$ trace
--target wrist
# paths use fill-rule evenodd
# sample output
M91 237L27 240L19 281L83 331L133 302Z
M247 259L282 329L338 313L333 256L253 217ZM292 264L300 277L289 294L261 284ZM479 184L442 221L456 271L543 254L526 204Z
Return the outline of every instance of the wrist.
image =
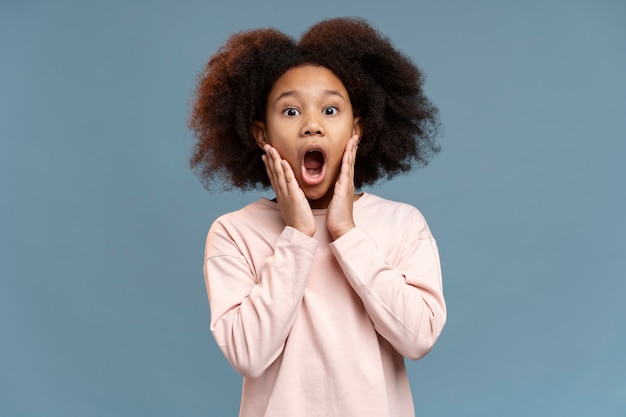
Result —
M349 232L356 227L354 223L351 224L342 226L342 227L335 229L330 231L333 240L336 240L340 238L344 235Z
M316 229L314 224L311 226L299 225L293 224L289 224L287 225L312 238L315 234Z

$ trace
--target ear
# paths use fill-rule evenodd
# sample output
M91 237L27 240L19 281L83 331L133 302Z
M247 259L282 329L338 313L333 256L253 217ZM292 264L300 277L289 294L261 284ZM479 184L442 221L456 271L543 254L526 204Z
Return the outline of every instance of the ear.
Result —
M353 124L353 129L352 134L355 135L355 133L358 137L357 142L357 144L360 142L362 134L362 120L360 116L356 116L358 117L354 117Z
M259 147L260 147L262 150L265 144L269 143L266 133L266 127L264 122L260 121L254 121L252 125L252 133Z

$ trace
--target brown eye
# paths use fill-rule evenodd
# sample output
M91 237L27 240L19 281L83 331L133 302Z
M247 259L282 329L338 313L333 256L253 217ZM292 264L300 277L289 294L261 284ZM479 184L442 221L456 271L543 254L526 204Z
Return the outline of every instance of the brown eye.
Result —
M332 106L327 106L323 111L324 114L330 116L337 114L338 110L336 107Z
M299 115L300 113L297 109L293 108L288 108L283 111L283 114L289 117L293 117Z

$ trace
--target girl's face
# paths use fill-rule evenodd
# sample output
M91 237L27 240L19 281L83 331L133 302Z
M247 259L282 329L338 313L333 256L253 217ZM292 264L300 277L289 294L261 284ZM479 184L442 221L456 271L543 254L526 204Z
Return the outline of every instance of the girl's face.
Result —
M268 96L265 122L256 121L253 127L254 136L261 147L266 143L277 149L282 158L289 163L300 186L314 208L326 208L332 198L335 183L340 172L342 157L349 139L354 135L361 136L360 118L354 116L349 96L342 82L328 68L312 65L306 65L290 69L277 80Z

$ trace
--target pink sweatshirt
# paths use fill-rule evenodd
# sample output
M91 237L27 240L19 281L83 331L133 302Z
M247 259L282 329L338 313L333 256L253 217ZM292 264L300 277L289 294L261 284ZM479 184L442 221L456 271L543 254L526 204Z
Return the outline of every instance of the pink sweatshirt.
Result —
M405 417L414 415L413 403L403 358L418 359L429 352L443 328L446 317L439 258L436 243L421 213L413 207L365 193L353 205L356 228L333 242L325 226L326 210L314 210L317 232L313 238L285 225L276 203L262 199L215 221L208 234L204 270L211 311L211 329L218 345L236 371L244 376L240 416L336 417Z

